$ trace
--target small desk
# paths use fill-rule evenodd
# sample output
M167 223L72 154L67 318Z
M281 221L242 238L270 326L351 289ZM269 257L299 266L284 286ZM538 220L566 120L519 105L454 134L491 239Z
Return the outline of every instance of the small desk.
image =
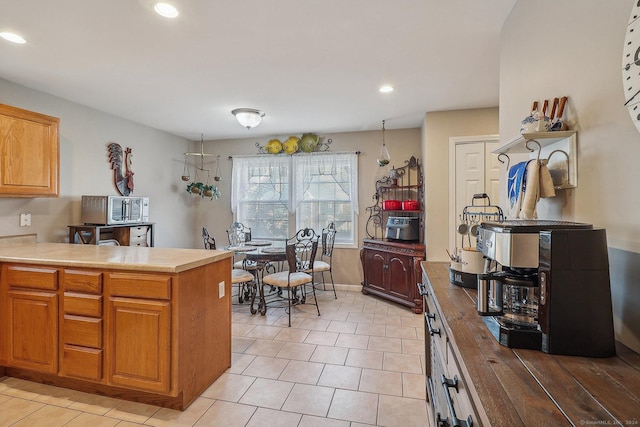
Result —
M117 240L121 246L154 246L154 223L135 223L112 225L97 225L89 224L68 226L69 230L69 243L98 245L100 241L107 240Z

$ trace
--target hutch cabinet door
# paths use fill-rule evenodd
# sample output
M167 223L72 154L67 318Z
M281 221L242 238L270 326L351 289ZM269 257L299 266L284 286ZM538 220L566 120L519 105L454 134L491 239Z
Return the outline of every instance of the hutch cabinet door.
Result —
M415 280L413 280L413 258L411 257L393 254L389 254L388 266L389 278L389 293L399 298L405 299L413 302L414 288L416 288Z
M364 249L363 259L365 268L364 269L364 276L365 274L364 283L365 287L380 290L378 291L388 292L387 267L386 254L370 249Z

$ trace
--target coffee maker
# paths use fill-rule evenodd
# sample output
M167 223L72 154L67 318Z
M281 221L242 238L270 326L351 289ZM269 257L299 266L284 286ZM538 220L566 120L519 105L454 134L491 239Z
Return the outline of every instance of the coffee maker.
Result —
M501 344L509 347L541 350L546 353L593 357L606 357L616 354L612 315L606 233L605 229L596 229L590 224L560 221L512 220L508 221L482 223L479 228L477 247L484 257L484 272L478 276L477 310L493 335Z

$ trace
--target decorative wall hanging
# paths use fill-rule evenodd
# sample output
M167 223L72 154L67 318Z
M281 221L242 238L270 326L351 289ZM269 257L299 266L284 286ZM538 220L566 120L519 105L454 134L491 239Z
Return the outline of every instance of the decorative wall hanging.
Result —
M116 143L108 143L108 150L109 160L114 173L114 183L116 188L120 195L127 196L131 194L134 188L133 177L134 173L131 169L132 161L132 150L128 146L124 152L120 145Z
M217 155L212 154L204 153L203 146L203 135L201 135L201 150L199 153L193 152L187 152L183 153L184 157L184 163L183 174L181 179L186 182L191 180L187 158L190 156L196 156L200 157L200 167L194 166L195 171L193 181L187 185L186 190L189 194L199 195L202 197L209 197L211 200L220 198L220 195L218 187L212 184L209 169L204 169L204 158ZM220 181L221 177L219 171L219 154L217 157L216 164L217 166L214 178L215 181ZM206 172L207 177L205 182L198 181L198 175L199 171L202 176Z
M307 153L328 151L333 140L329 138L325 143L324 138L312 133L305 133L300 137L294 136L290 136L283 142L276 138L270 140L262 147L258 141L255 144L260 154L284 154L291 155L300 152Z

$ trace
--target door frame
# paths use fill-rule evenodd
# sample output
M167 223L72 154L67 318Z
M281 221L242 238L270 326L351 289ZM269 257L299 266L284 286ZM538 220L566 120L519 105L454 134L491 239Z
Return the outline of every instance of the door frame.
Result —
M456 193L455 182L456 173L455 166L455 160L456 146L460 144L469 144L483 142L499 142L499 134L491 134L487 135L464 136L454 137L449 137L449 196L448 219L449 226L448 229L448 241L449 248L455 248L455 231L457 214L454 212L455 208Z

